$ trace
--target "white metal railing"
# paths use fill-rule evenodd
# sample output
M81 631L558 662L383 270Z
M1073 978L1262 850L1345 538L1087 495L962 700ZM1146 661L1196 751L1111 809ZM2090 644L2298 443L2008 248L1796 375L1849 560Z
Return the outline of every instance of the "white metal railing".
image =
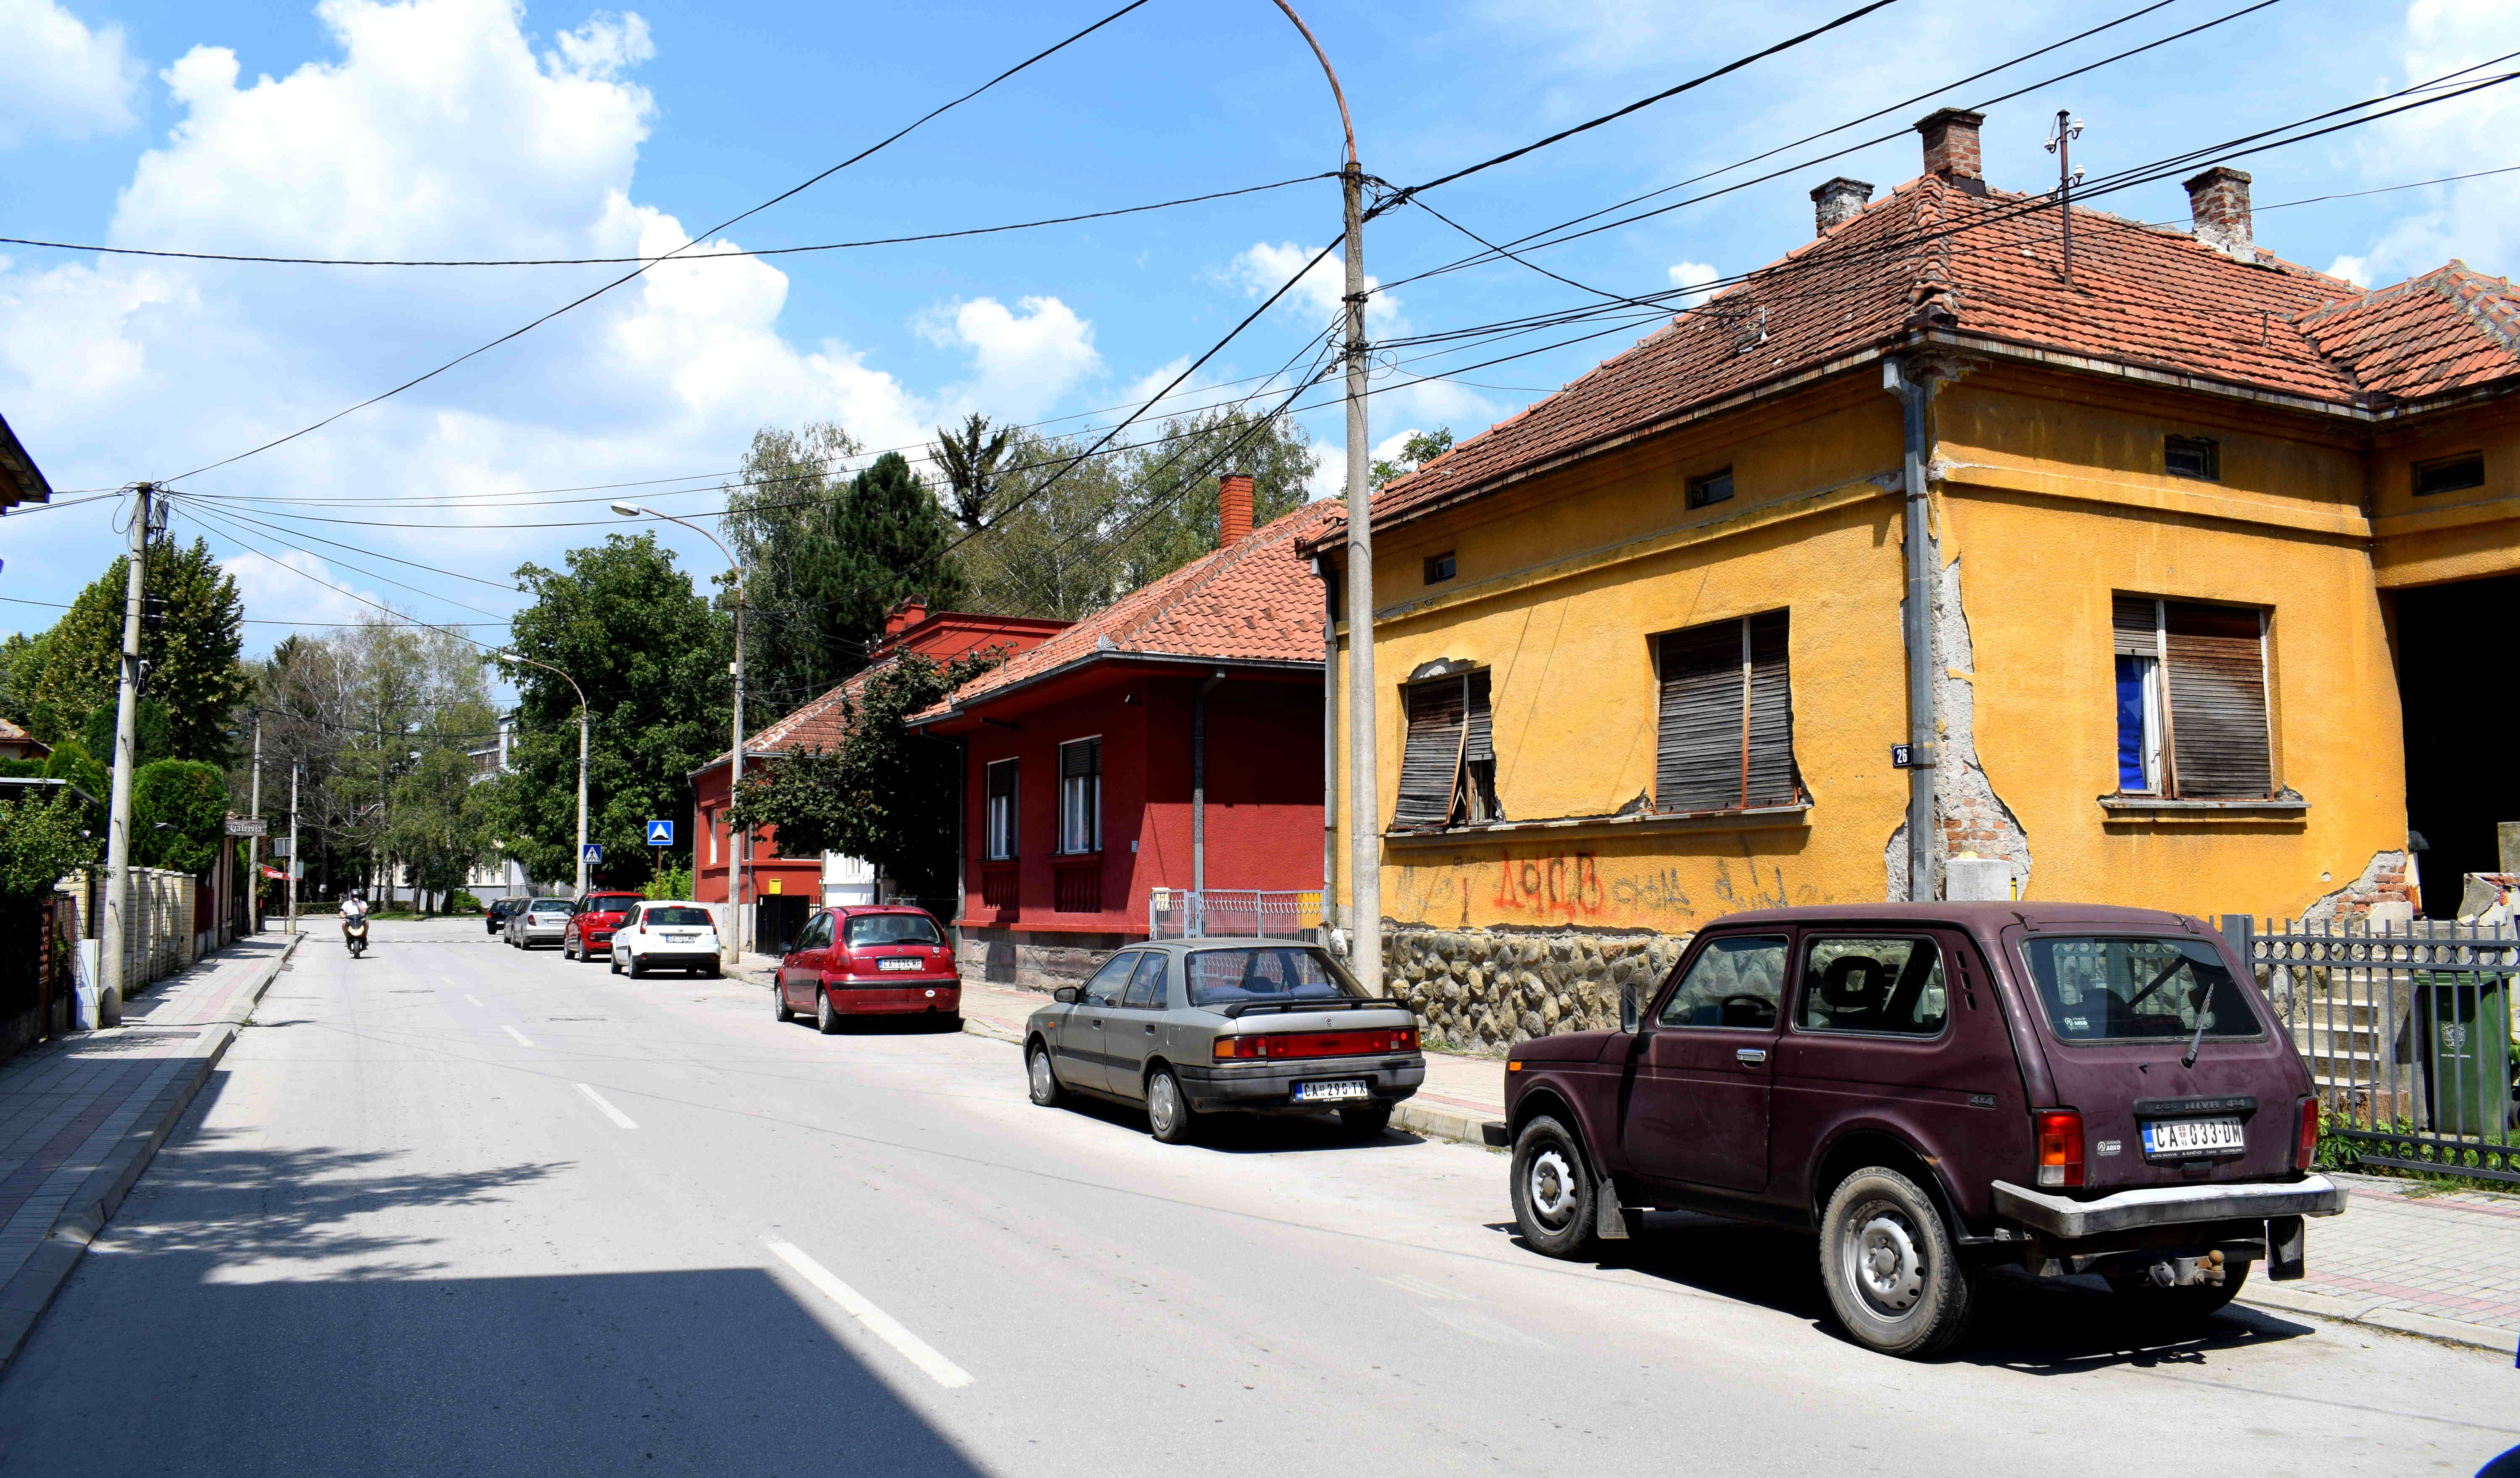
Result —
M1321 938L1323 923L1321 890L1191 890L1156 888L1149 898L1149 937L1157 940L1207 937Z

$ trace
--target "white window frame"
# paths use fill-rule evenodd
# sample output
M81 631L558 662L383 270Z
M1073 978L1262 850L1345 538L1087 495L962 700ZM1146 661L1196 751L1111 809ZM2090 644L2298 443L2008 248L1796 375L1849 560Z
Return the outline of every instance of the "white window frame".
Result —
M1017 758L991 761L984 766L984 856L989 861L1012 860L1017 854L1017 820L1020 774ZM1005 796L996 795L993 775L1001 766L1010 767L1011 782Z
M1090 735L1058 744L1059 803L1058 852L1063 856L1099 852L1102 841L1102 768L1098 747L1093 772L1082 776L1067 776L1066 755L1076 745L1097 743L1102 736Z

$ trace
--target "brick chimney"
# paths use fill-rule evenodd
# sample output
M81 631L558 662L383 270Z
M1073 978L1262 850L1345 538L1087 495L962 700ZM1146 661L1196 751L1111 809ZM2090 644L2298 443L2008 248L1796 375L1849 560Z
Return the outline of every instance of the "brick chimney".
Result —
M884 633L887 637L896 635L925 619L927 610L922 598L911 597L899 602L887 614Z
M1254 482L1252 475L1242 473L1221 474L1219 483L1221 515L1220 548L1228 548L1239 542L1252 532Z
M2254 246L2250 195L2251 175L2226 166L2215 166L2183 182L2190 198L2193 238L2244 263L2255 263L2258 258Z
M1840 176L1831 179L1809 193L1815 205L1817 236L1824 237L1841 225L1860 214L1870 201L1875 187L1870 183Z
M1943 109L1925 117L1913 125L1923 138L1923 170L1974 195L1985 194L1979 134L1984 114L1958 109Z

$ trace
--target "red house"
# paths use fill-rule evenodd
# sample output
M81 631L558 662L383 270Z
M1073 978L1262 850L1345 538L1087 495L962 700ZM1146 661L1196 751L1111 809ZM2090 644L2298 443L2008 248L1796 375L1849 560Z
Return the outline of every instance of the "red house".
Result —
M1297 548L1334 510L1311 504L1253 533L1249 477L1226 477L1221 547L1021 653L911 721L929 735L957 737L966 748L962 957L967 977L1043 987L1078 979L1096 955L1148 934L1153 889L1319 890L1323 873L1324 585Z
M1026 650L1066 628L1063 621L948 611L930 613L920 604L906 603L892 613L869 666L828 693L745 738L746 773L794 751L835 749L845 736L844 707L888 661L908 651L943 661L988 647ZM749 852L734 891L755 905L749 942L755 951L781 953L818 906L876 901L877 880L871 864L833 854L788 855L780 846L774 828L763 827L747 837ZM697 901L718 905L728 903L734 850L725 814L730 801L731 750L690 775L695 793L694 865Z

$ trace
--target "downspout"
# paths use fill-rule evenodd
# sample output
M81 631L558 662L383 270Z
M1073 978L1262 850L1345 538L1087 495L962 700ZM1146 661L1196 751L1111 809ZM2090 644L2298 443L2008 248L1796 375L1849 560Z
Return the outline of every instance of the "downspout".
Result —
M1934 575L1927 472L1931 457L1930 415L1936 387L1932 375L1916 373L1912 362L1884 359L1884 384L1903 404L1906 567L1902 624L1906 657L1910 738L1909 793L1907 817L1908 896L1911 901L1932 901L1937 895L1934 873L1935 768L1938 756L1930 626Z
M1218 669L1193 694L1192 719L1192 820L1193 824L1192 891L1203 900L1205 889L1204 866L1205 850L1204 822L1205 788L1205 696L1226 679L1226 672Z
M1323 751L1323 860L1322 910L1323 943L1328 943L1328 930L1335 926L1338 768L1337 602L1331 568L1326 557L1316 556L1314 570L1323 583L1325 600L1323 688L1324 711Z

